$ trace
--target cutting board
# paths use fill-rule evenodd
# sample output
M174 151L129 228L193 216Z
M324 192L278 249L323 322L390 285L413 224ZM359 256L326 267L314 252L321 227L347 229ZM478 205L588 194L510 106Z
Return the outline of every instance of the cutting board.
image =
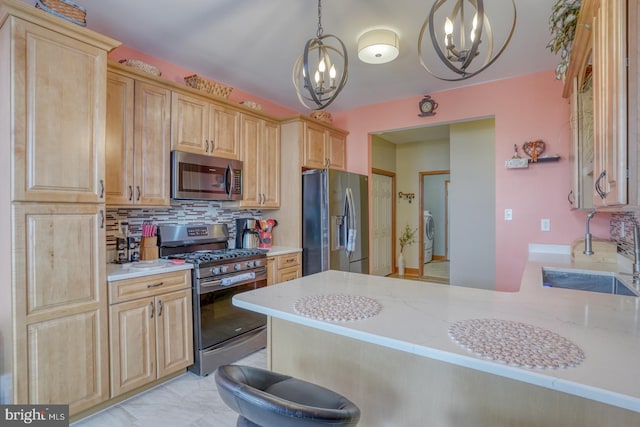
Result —
M578 239L573 242L571 248L572 259L574 262L583 264L590 263L598 263L617 264L617 245L615 241L596 239L592 239L592 247L593 255L588 256L583 253L585 246L583 237L582 239Z

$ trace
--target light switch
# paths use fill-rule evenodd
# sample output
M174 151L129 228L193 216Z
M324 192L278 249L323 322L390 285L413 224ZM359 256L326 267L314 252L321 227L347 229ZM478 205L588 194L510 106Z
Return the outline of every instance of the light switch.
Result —
M512 209L505 209L504 212L504 220L509 221L513 220L512 219Z

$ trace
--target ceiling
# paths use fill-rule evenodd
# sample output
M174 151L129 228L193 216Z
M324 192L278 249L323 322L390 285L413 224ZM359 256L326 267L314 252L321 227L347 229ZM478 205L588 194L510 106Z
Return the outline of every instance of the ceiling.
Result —
M89 28L116 39L129 47L188 69L194 72L300 112L308 111L298 101L292 81L291 72L294 62L302 52L306 41L316 35L318 14L316 0L194 0L181 1L155 0L73 0L87 9L87 22ZM322 22L324 33L337 35L346 46L349 57L349 77L346 87L328 110L336 112L391 100L423 95L447 89L546 70L554 69L559 59L545 48L549 39L548 20L554 0L515 0L518 18L513 38L503 55L489 68L476 76L461 82L446 82L432 77L420 65L417 51L419 32L434 0L323 0L322 5ZM400 56L392 63L376 65L362 63L357 56L357 40L362 33L371 28L385 28L395 30L400 37ZM487 11L493 2L500 8L490 16L493 26L510 19L500 16L506 9L510 15L509 0L485 0Z

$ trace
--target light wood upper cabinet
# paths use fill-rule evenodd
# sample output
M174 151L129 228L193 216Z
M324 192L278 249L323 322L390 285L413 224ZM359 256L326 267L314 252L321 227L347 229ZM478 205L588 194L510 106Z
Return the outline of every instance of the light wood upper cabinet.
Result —
M240 153L239 135L240 131L240 112L236 109L212 102L206 99L177 91L172 92L172 149L189 152L233 159L239 159Z
M97 78L106 74L106 52L102 49L35 24L10 16L12 44L2 51L3 61L11 64L11 91L3 92L5 96L13 97L14 161L16 173L13 179L13 199L22 201L79 202L104 202L105 79Z
M593 46L592 50L594 91L594 172L595 186L594 203L596 207L618 206L627 204L627 79L626 0L609 0L601 2L593 21Z
M181 370L193 364L192 305L189 270L116 281L109 283L110 302L111 396L115 397Z
M345 158L345 153L346 133L333 129L327 127L315 122L305 121L304 126L303 155L303 167L317 169L328 168L340 170L345 170L346 165Z
M15 367L14 401L38 404L69 403L71 414L81 412L109 398L107 298L105 283L105 247L104 210L100 204L44 203L13 203L16 233L14 275L15 321L17 336L15 342L11 345Z
M106 162L107 167L106 184L106 203L112 205L169 206L170 199L170 90L160 85L135 79L114 69L108 73L107 86L107 117Z
M242 113L241 120L241 159L243 163L243 199L239 205L244 208L258 208L263 209L278 208L280 204L280 132L278 123Z
M637 71L637 22L637 18L628 20L627 16L637 15L637 3L621 0L601 1L597 0L584 0L581 7L564 90L564 97L572 96L573 111L574 152L572 158L575 162L574 179L574 189L576 196L573 203L577 208L614 208L624 206L630 202L637 205L637 201L628 197L637 193L637 169L628 160L628 153L637 153L635 136L637 117L637 110L632 109L637 95L637 85L633 79L627 84L628 66ZM582 99L590 75L592 75L592 99ZM591 145L582 146L591 130L593 134L593 157L589 152ZM592 113L585 117L580 110ZM628 176L636 176L635 180L629 180ZM590 66L592 73L587 72Z

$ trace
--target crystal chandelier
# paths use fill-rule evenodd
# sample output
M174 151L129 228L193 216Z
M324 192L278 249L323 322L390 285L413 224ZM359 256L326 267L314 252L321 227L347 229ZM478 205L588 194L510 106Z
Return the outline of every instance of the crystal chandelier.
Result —
M346 83L348 74L348 58L345 46L339 38L333 35L323 35L323 30L321 22L321 0L318 0L318 29L315 37L307 41L302 55L300 55L294 65L292 76L298 98L304 107L311 109L320 110L325 108L332 103L344 87Z
M421 29L418 42L418 51L421 64L430 74L439 79L449 81L457 81L467 79L474 76L493 64L506 48L514 32L516 23L516 10L514 0L498 0L493 3L511 3L513 16L510 28L507 32L506 22L502 46L495 52L494 48L494 39L496 35L485 9L484 0L436 0L432 7L430 12ZM431 48L436 55L428 55L428 58L438 57L442 64L434 63L428 65L423 54L423 41L426 32L429 36ZM456 74L451 77L443 77L442 73L452 71Z

